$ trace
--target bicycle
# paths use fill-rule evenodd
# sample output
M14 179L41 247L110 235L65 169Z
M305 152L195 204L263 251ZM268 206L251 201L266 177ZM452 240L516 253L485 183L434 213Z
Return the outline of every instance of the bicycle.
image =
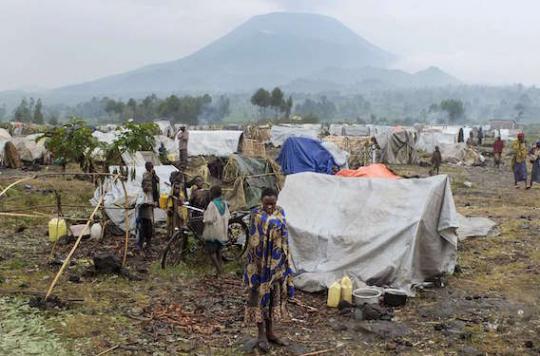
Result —
M200 246L203 244L201 233L195 223L202 222L203 217L192 213L196 212L200 214L204 212L204 210L184 204L182 206L186 208L190 211L188 222L179 227L177 221L178 217L176 212L178 205L178 198L172 197L174 201L173 206L172 229L172 234L163 252L161 262L161 266L164 270L167 266L176 266L182 261L186 253L189 236L193 236ZM228 238L223 248L223 258L228 261L241 259L247 249L249 237L248 223L246 221L249 217L249 211L238 211L232 213L228 225Z

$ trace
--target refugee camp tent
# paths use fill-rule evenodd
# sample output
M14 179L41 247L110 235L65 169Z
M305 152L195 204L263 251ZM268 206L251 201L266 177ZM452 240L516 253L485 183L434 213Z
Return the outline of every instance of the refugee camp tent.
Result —
M243 131L228 131L224 130L208 131L204 131L189 131L188 152L188 156L206 156L227 157L234 153L240 152L243 138ZM175 138L176 152L178 152L178 140Z
M373 285L400 288L410 292L413 285L444 272L453 273L456 260L458 219L448 177L443 175L420 179L356 179L311 173L301 173L287 176L283 190L279 194L278 204L283 207L287 215L290 248L295 277L295 286L305 291L320 291L346 275Z
M35 140L43 134L32 134L26 136L14 137L12 141L17 149L20 159L24 161L30 162L43 159L48 152L45 146L46 139L42 139L37 142Z
M155 143L154 148L154 152L159 155L159 150L162 144L165 148L167 152L167 156L170 161L175 161L179 159L178 154L179 154L178 149L178 144L175 140L164 135L158 135L154 137Z
M319 135L321 131L321 124L284 124L282 125L278 125L272 126L271 131L271 142L274 147L279 147L283 145L286 140L290 137L305 137L314 139L318 139Z
M336 176L346 177L365 178L375 178L396 179L400 179L400 177L393 173L386 165L382 164L372 164L367 166L361 167L355 170L345 169L338 172Z
M174 137L176 131L169 121L167 120L159 120L154 122L159 128L160 134L169 137Z
M457 135L449 133L440 132L434 131L423 131L419 133L417 142L416 143L416 150L422 150L426 152L431 153L435 150L435 146L448 145L452 145L457 142Z
M348 168L349 153L347 151L340 149L338 145L334 143L327 141L322 141L321 143L324 148L331 154L335 161L338 168Z
M161 165L159 158L153 151L138 151L132 153L126 152L122 153L121 158L125 165L130 167L145 166L146 162L151 162L155 166Z
M351 167L356 167L368 164L369 160L369 153L368 146L370 142L370 137L340 136L327 136L323 138L323 142L330 142L338 146L342 150L346 151L348 154L348 165Z
M365 125L353 124L330 124L329 131L330 135L339 136L350 136L357 137L368 136L370 135L370 131L369 127Z
M284 144L277 160L284 174L290 174L302 172L313 172L331 174L333 169L337 164L331 153L322 145L320 141L314 139L302 137L289 137Z
M443 162L465 165L470 166L483 164L485 162L485 158L476 149L472 147L468 147L465 143L455 143L453 144L440 144L439 146Z
M226 194L226 198L230 205L232 211L251 208L259 204L262 191L265 187L271 187L279 191L282 185L282 177L279 166L273 161L267 158L253 157L237 154L232 154L229 159L223 170L223 182L229 185L233 185L233 189Z
M381 149L381 162L392 164L415 164L417 161L416 145L417 137L416 131L402 129L400 130L384 132L375 136Z
M0 166L8 168L20 168L21 164L19 155L17 149L13 143L13 139L7 130L0 128Z
M117 179L115 180L111 177L105 178L103 186L105 195L103 205L106 214L116 226L125 231L124 209L125 197L121 182ZM143 201L143 194L141 186L142 182L142 176L145 171L144 167L138 166L130 169L135 169L135 175L129 174L129 178L125 182L128 198L128 204L131 208L128 212L128 224L130 233L135 233L136 205ZM173 166L168 165L163 165L153 168L160 179L160 192L169 192L171 187L166 184L169 180L171 173L178 170ZM157 222L165 221L166 217L165 211L158 208L154 209L154 221ZM89 201L95 206L99 200L100 196L100 187L95 190L94 197ZM112 173L120 167L112 166L108 169Z

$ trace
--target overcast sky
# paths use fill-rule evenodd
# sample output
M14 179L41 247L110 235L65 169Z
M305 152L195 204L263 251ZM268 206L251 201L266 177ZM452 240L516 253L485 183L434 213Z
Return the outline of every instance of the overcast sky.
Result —
M469 83L496 84L522 83L540 85L540 0L276 0L0 0L0 90L21 88L54 87L85 81L137 68L143 65L177 59L189 54L228 32L254 15L277 11L299 11L325 14L337 18L354 31L373 43L402 57L401 68L412 71L435 65Z

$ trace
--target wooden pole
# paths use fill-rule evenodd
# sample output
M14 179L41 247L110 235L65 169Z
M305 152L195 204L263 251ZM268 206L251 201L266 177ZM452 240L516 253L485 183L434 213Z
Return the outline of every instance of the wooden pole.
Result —
M56 275L50 286L44 299L47 300L58 281L60 277L69 263L74 253L81 241L84 233L86 229L88 229L90 224L93 220L94 216L98 210L102 203L104 198L102 194L95 208L89 218L87 222L85 227L81 230L77 239L74 245L69 253L60 269Z
M3 195L10 189L14 186L25 181L30 180L35 178L35 176L31 176L33 177L26 177L18 180L14 182L9 185L4 189L0 192L0 197Z
M129 210L128 200L128 196L126 187L124 182L122 178L121 177L117 178L120 179L125 196L124 209L125 231L125 242L123 258L122 263L123 268L126 264L128 248L129 233L128 208Z

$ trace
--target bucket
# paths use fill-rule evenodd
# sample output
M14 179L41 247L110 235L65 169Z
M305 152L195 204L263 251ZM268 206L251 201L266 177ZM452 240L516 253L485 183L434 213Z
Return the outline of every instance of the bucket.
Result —
M384 304L388 306L396 307L405 305L407 301L407 295L404 291L397 289L386 289L384 290L384 294L383 301L384 299Z
M379 302L379 297L380 297L382 293L378 290L373 288L361 288L353 291L353 294L355 305L372 304L378 304Z

